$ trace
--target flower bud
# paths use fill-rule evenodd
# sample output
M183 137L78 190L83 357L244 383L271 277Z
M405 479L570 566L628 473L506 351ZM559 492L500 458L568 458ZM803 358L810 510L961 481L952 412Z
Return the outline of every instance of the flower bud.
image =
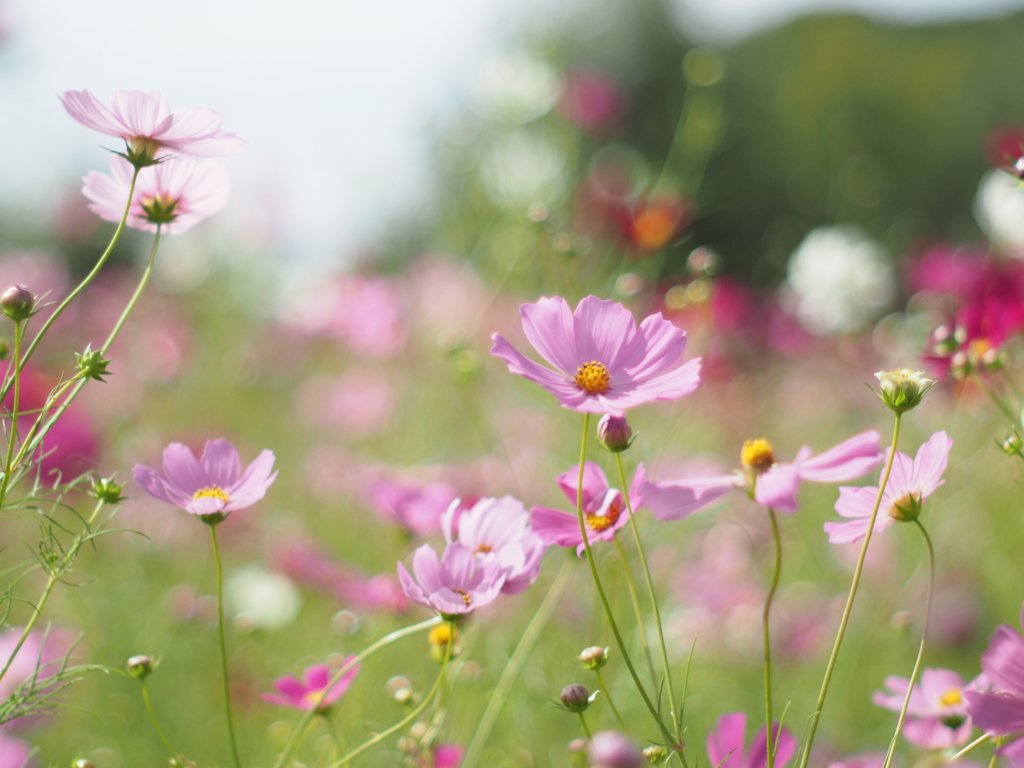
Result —
M75 353L78 371L80 376L87 379L93 379L104 383L103 376L111 375L107 368L111 361L105 358L100 350L92 350L89 344L82 354Z
M921 494L908 493L896 501L890 509L889 514L894 520L905 522L913 522L919 517L922 507L922 499Z
M579 713L585 711L589 706L591 702L590 697L590 693L587 687L581 684L571 684L563 689L560 695L560 699L563 705L571 712Z
M94 763L84 758L79 759L74 761L71 768L95 768Z
M433 628L429 634L429 641L431 648L431 654L434 659L439 662L443 662L448 652L448 644L452 643L451 657L456 656L456 645L459 639L459 635L458 630L454 629L447 623L442 623Z
M1010 435L1002 442L1001 447L1004 452L1009 455L1021 455L1024 444L1019 436L1015 434Z
M126 665L129 673L140 680L144 679L150 675L155 665L153 658L146 655L137 655L129 658Z
M567 746L567 751L571 754L577 754L586 750L589 742L583 738L578 738L569 742Z
M591 740L589 750L589 756L592 768L640 768L643 764L643 759L640 752L626 736L617 731L603 731L595 734Z
M14 321L23 321L31 316L34 306L34 296L24 285L16 285L9 288L0 295L0 311Z
M578 657L583 666L589 670L596 670L601 668L607 664L609 649L598 646L592 646L583 650Z
M405 687L396 690L393 694L393 697L396 702L402 705L408 704L412 702L414 697L414 690L410 687Z
M935 382L924 377L924 372L914 372L907 369L898 369L888 372L878 372L874 374L880 383L880 392L879 396L883 403L897 414L901 414L917 406L925 394Z
M641 752L643 756L649 764L656 764L662 761L666 755L665 749L659 745L654 745L646 748Z
M124 487L114 482L112 478L105 479L97 478L93 480L92 495L98 500L108 505L116 504L124 500L124 497L120 495Z
M597 429L597 437L602 446L612 453L622 452L630 447L632 443L632 432L629 424L625 417L606 415L600 419Z

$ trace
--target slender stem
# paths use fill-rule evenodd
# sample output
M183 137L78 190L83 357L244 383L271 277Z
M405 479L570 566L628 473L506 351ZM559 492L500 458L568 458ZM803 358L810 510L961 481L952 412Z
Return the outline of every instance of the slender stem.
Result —
M767 768L774 768L775 751L773 747L774 731L773 722L771 681L771 655L769 619L772 604L778 585L781 571L782 549L778 523L775 511L769 507L768 512L772 527L775 552L774 568L771 583L765 600L763 616L764 663L765 697L767 752Z
M593 738L590 730L586 723L583 713L579 712L578 714L580 719L583 730L589 741Z
M652 684L656 684L658 679L656 674L644 624L642 610L639 603L638 595L624 548L617 535L613 537L618 551L625 576L632 603L635 611L641 643L647 662Z
M330 768L337 768L348 764L360 754L412 722L430 703L437 693L444 678L447 667L451 657L453 642L448 642L446 646L446 652L441 669L430 692L425 696L419 705L415 708L404 718L394 725L377 734L331 765ZM450 623L451 637L455 637L455 628L454 623Z
M337 759L343 752L343 746L338 736L333 727L328 712L320 712L319 714L323 721L325 727L332 740L334 746L335 752L333 759Z
M655 620L669 700L671 716L674 724L677 745L682 745L681 716L677 716L677 705L672 678L658 600L655 592L650 570L643 546L629 493L620 452L615 453L617 467L631 527L644 574Z
M989 764L988 768L995 768L996 763L999 756L998 750L1002 743L1004 737L1000 734L996 739L994 746L992 755Z
M303 732L312 721L324 698L345 675L364 660L383 648L402 638L436 626L443 621L440 617L435 616L427 620L392 632L369 646L335 672L332 678L321 692L319 696L306 711L293 730L290 738L280 756L274 765L274 768L283 768L303 737Z
M612 698L610 690L605 681L600 668L595 670L598 683L605 696L622 731L629 736L629 731Z
M539 607L528 625L500 677L468 747L461 768L474 768L481 754L510 690L529 654L560 601L569 583L572 572L572 560L566 559Z
M808 739L802 751L798 768L806 768L829 686L852 609L881 502L892 468L900 431L901 415L896 413L894 431L891 446L864 539L855 568L848 596L841 619L836 638L827 666L815 708L808 725Z
M236 768L241 768L241 764L234 727L231 706L227 655L225 639L223 600L223 569L216 534L216 525L210 525L211 539L215 560L217 577L216 581L218 612L218 633L222 666L224 701L228 732Z
M169 755L173 759L176 755L158 720L151 702L147 687L144 679L140 679L141 688L143 700L149 716L158 735Z
M577 511L579 524L587 558L599 597L602 603L618 647L637 688L642 698L666 739L671 739L671 735L665 727L658 710L649 697L640 679L630 658L602 584L590 544L583 512L583 484L586 456L587 439L589 434L589 413L585 413L584 417L577 491Z
M950 758L949 763L954 763L974 750L992 738L994 734L986 733L977 739L969 744Z
M9 434L6 459L3 469L3 478L0 484L0 507L5 502L11 478L14 473L14 447L18 439L18 429L21 383L21 348L24 330L23 321L15 321L15 346L12 366L13 370L13 384L14 388L13 407L10 415L11 425Z
M898 738L904 724L911 695L919 674L926 645L930 622L935 575L935 559L933 546L930 538L926 530L919 520L915 519L914 522L921 532L927 545L929 560L929 579L927 591L925 615L922 630L922 634L918 652L894 733L887 752L883 768L889 768L894 755Z

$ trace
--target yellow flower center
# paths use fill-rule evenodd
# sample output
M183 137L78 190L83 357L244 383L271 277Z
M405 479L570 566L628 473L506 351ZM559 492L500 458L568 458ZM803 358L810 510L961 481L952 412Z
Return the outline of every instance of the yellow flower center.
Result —
M741 465L746 469L750 469L758 473L762 473L771 467L775 461L771 445L764 439L745 440L741 450Z
M322 689L317 689L319 690L307 691L302 697L302 701L304 708L310 709L316 706L322 694Z
M466 606L469 606L471 602L471 598L468 592L460 589L454 589L452 590L461 596Z
M228 494L221 487L213 485L215 486L208 486L198 489L193 496L193 500L197 499L211 497L221 499L225 504L229 502Z
M429 643L436 645L443 645L448 643L451 638L451 631L448 624L440 624L432 629L429 634ZM460 590L454 590L458 592Z
M473 553L478 553L483 554L492 552L493 548L488 544L482 543L477 546Z
M950 706L962 703L963 701L961 689L952 688L940 697L939 702L942 706Z
M607 369L601 362L591 361L579 367L575 376L575 381L578 387L590 395L601 394L609 390L610 375Z
M584 513L585 522L590 529L596 532L602 532L615 525L623 510L623 504L620 496L611 502L604 515L598 515L591 513Z

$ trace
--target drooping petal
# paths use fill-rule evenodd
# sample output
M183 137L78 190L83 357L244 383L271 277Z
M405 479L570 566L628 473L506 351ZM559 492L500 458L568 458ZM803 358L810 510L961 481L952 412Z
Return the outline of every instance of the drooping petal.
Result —
M762 505L784 513L795 513L798 508L797 494L799 489L801 476L800 466L795 464L783 464L769 469L757 478L754 495L757 502Z
M129 134L129 128L92 94L88 90L78 91L71 90L60 94L61 101L65 109L72 118L89 128L110 136L120 136Z
M590 359L584 359L577 351L575 342L573 313L566 301L560 297L542 297L534 304L523 304L520 309L524 332L528 340L544 359L561 372L571 376L575 375L577 368Z
M803 479L814 482L841 482L863 476L881 463L884 457L879 449L880 434L872 430L857 435L818 455L800 463L800 474Z
M646 482L640 487L645 507L658 519L664 521L678 520L688 516L702 507L714 501L736 486L738 478L734 475L665 482Z

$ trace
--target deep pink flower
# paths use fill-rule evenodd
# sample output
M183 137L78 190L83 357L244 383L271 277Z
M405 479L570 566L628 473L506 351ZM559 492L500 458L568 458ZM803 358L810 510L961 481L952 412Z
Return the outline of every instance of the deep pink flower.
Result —
M442 516L459 494L455 488L445 483L414 484L408 481L380 480L371 487L369 494L372 505L377 514L384 519L401 525L414 535L425 536L435 533L440 530L440 522Z
M584 468L582 503L588 539L591 543L598 541L612 541L615 535L628 521L629 517L625 502L619 489L610 488L606 475L597 464L587 461ZM547 544L577 548L577 553L581 558L585 549L576 511L569 513L542 506L534 506L531 511L530 525L534 533ZM577 490L579 478L579 464L555 478L557 483L575 509L577 503ZM639 490L645 481L645 466L641 463L637 468L629 493L631 507L636 512L645 501Z
M480 558L487 560L493 559L505 570L506 576L501 591L505 594L517 594L533 583L539 574L547 544L530 528L530 516L521 501L509 496L498 498L486 498L478 500L470 510L460 510L460 500L454 500L440 521L446 541L450 544L456 539L465 545Z
M1010 626L1005 624L999 626L990 639L988 648L981 656L981 667L989 685L980 687L982 691L964 691L964 697L967 703L967 710L976 725L985 731L999 735L1008 735L1024 730L1024 638ZM1014 766L1024 766L1024 739L1018 739L1000 748L1000 754L1010 757ZM1020 618L1024 624L1024 610Z
M746 715L740 711L721 716L717 722L714 730L707 735L707 749L711 764L717 768L763 768L767 763L767 751L766 728L762 727L757 733L748 754L746 750L745 734L746 730ZM775 765L783 768L794 755L798 742L789 730L773 724L774 732L773 746L776 756Z
M447 546L440 561L435 551L429 544L424 544L415 551L413 559L414 580L402 563L398 563L398 574L406 595L411 599L435 611L447 618L467 615L475 609L492 602L500 593L505 580L505 570L497 561L477 558L468 546L457 541Z
M564 298L542 298L535 304L521 305L524 332L533 346L556 370L546 368L526 358L499 334L494 334L492 353L506 362L510 371L539 384L556 397L563 407L583 412L624 415L625 410L647 402L676 399L692 392L699 383L700 358L682 364L686 334L658 314L647 317L638 328L632 315L623 305L589 296L581 301L573 314Z
M153 92L129 91L115 91L109 109L87 90L62 92L60 99L69 115L83 125L104 134L124 139L134 152L146 151L151 158L164 154L161 150L196 156L221 156L235 153L245 148L245 142L234 134L221 130L223 116L211 109L191 107L172 114L169 106L161 94Z
M914 460L901 452L897 452L876 519L874 530L879 533L905 514L900 509L918 508L943 482L942 475L946 468L953 440L940 430L920 446ZM823 524L825 532L829 534L829 541L838 544L855 542L866 535L878 490L877 486L865 487L840 487L840 496L834 507L841 516L856 519L846 523L832 522Z
M965 686L962 676L950 670L928 668L922 671L920 682L912 689L907 710L908 719L903 727L903 736L913 745L927 749L943 749L964 744L970 736L973 727L964 698L964 690L980 688L977 680ZM876 705L897 712L901 711L910 680L904 677L890 676L885 679L885 685L889 692L876 691L872 699Z
M433 747L433 768L457 768L461 765L465 750L461 745L453 744L438 744Z
M566 120L584 130L596 133L602 133L622 119L628 110L628 95L608 76L596 70L581 69L567 73L563 81L562 94L558 110Z
M590 741L588 752L591 768L641 768L644 760L639 750L626 735L618 731L607 730L596 733Z
M275 680L274 685L279 694L262 693L261 697L268 702L284 706L307 710L312 709L336 672L333 668L325 664L319 664L306 667L302 681L293 676L282 676ZM325 712L344 695L359 672L360 666L356 665L342 676L327 693L316 710L321 713ZM349 656L344 660L343 665L349 664L356 656Z
M270 450L263 450L243 473L237 451L227 440L222 438L206 442L202 456L198 461L188 447L180 443L172 443L163 452L163 474L143 465L136 465L133 470L134 480L154 497L176 505L197 516L217 522L233 511L251 506L262 498L278 474L272 471L276 455Z
M230 196L230 182L226 167L217 161L198 162L189 157L175 157L140 170L127 222L129 227L148 232L156 232L158 225L164 234L180 234L223 208ZM91 201L89 208L106 221L120 222L127 202L133 173L132 165L119 155L113 155L110 162L111 176L93 170L84 179L83 194Z
M798 508L797 494L801 480L829 483L861 477L883 461L878 446L880 435L874 431L868 431L847 440L817 456L813 456L810 446L802 446L791 464L776 464L770 448L765 441L749 441L744 448L744 462L748 471L739 471L733 475L697 478L663 482L647 482L640 489L646 505L657 519L669 521L684 518L723 495L732 487L750 493L751 476L755 477L752 497L760 504L784 513L794 513Z

